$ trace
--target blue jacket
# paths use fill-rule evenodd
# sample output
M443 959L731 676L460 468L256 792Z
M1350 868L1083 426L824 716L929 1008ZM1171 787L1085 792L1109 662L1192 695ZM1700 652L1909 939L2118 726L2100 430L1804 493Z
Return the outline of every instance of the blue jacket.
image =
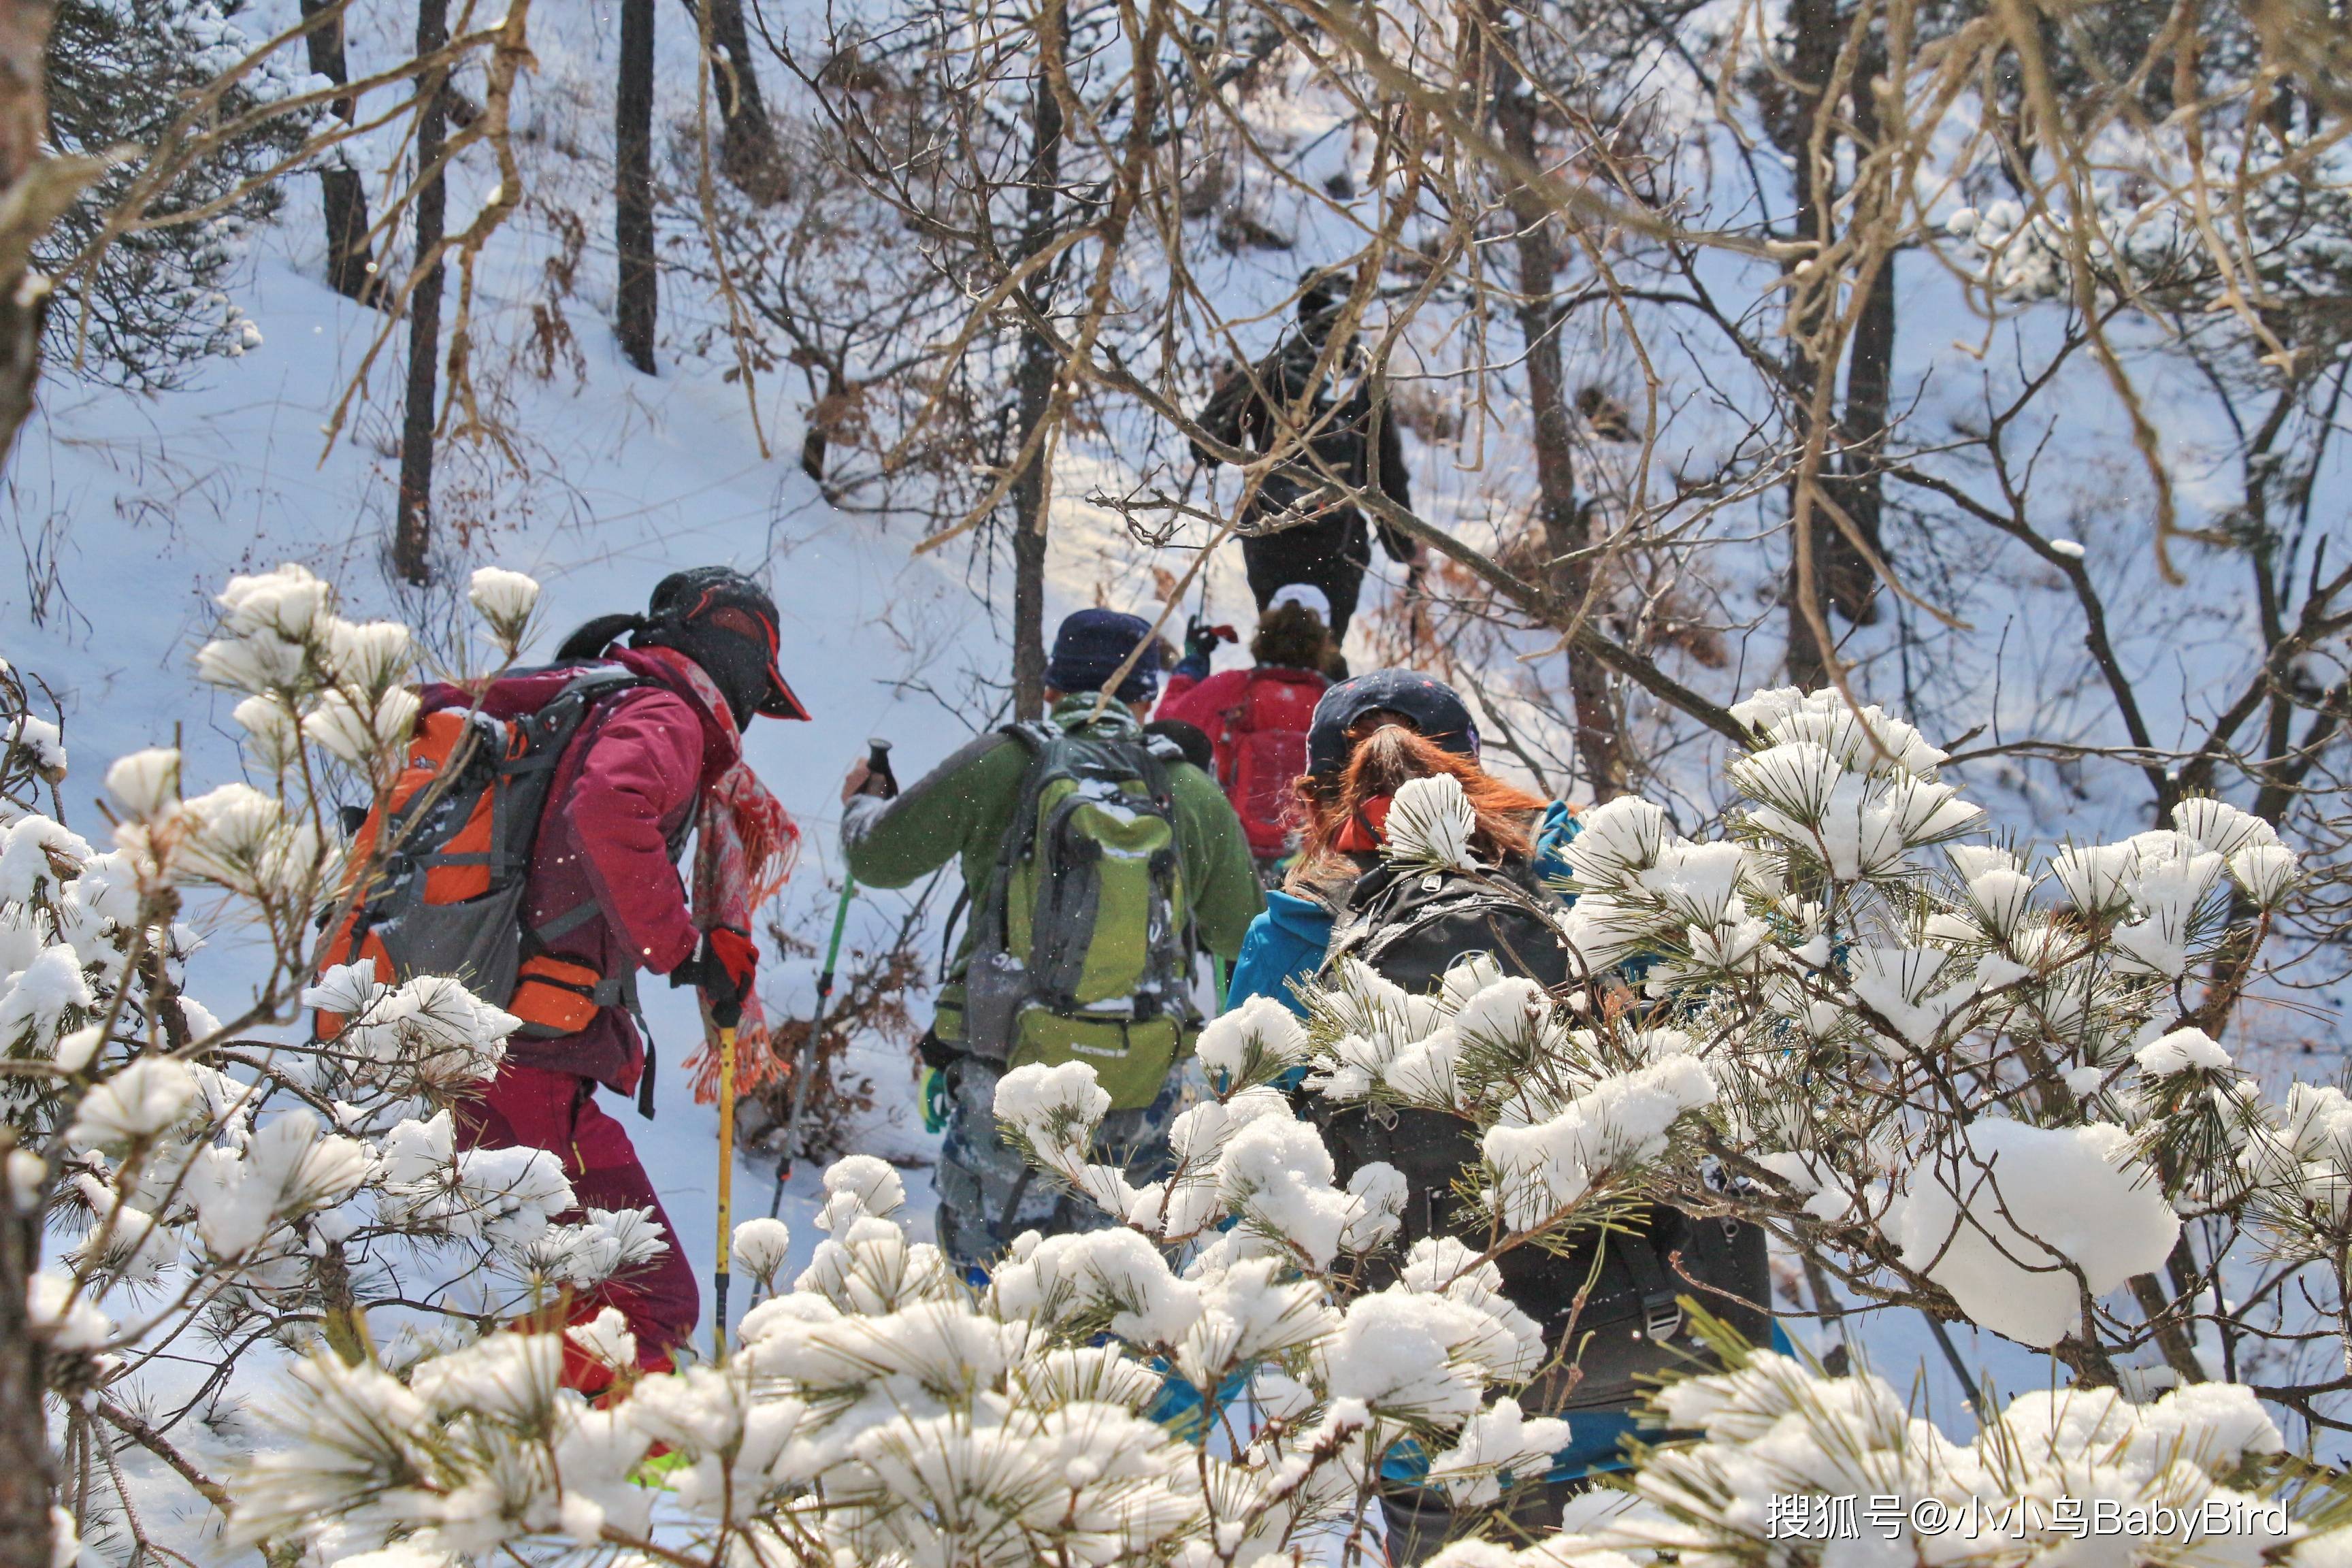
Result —
M1257 995L1271 995L1303 1017L1306 1011L1289 984L1311 977L1321 965L1333 925L1331 910L1314 901L1276 889L1266 895L1266 908L1248 927L1228 983L1223 1005L1229 1010ZM1555 801L1548 807L1537 837L1536 870L1546 879L1564 879L1570 873L1563 850L1581 826L1566 804Z

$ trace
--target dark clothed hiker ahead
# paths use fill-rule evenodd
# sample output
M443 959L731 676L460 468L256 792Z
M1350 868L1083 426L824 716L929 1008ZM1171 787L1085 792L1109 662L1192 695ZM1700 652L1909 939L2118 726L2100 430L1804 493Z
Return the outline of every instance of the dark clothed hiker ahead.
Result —
M656 587L647 614L603 616L574 632L549 667L514 671L478 694L451 685L427 685L407 772L392 795L391 837L363 826L361 845L394 844L371 890L330 953L334 962L373 957L381 978L425 965L424 951L457 931L474 987L523 1020L491 1085L457 1109L458 1138L467 1148L536 1147L557 1154L582 1209L652 1210L669 1249L573 1301L575 1322L614 1306L627 1317L642 1366L666 1369L699 1319L697 1281L623 1125L596 1103L597 1086L630 1095L650 1114L653 1066L635 1014L635 972L647 969L698 989L713 1020L760 1038L751 911L782 882L797 836L788 816L740 763L740 728L753 717L808 718L777 668L777 609L763 590L726 568L674 574ZM566 1383L594 1394L612 1375L567 1342ZM447 833L437 801L472 807L471 829ZM691 900L675 864L689 834L697 840ZM439 835L430 854L414 849L417 829Z
M1411 509L1410 482L1395 421L1384 405L1374 405L1368 356L1354 343L1324 357L1343 303L1336 279L1311 276L1297 303L1297 321L1271 353L1253 366L1229 370L1202 410L1200 423L1226 444L1270 452L1294 429L1306 433L1305 447L1265 475L1243 523L1272 522L1294 511L1306 519L1273 532L1243 534L1242 544L1249 584L1262 612L1286 584L1312 584L1328 596L1332 640L1343 642L1371 558L1364 512L1333 486L1382 494L1400 507ZM1378 527L1383 549L1392 560L1411 565L1421 558L1418 543L1383 522ZM1333 400L1334 385L1350 381L1344 398ZM1195 447L1204 463L1220 460Z
M888 802L871 795L863 762L844 783L845 869L867 886L898 888L958 860L971 914L940 993L925 1055L944 1075L949 1107L937 1180L940 1244L961 1267L985 1266L1022 1230L1068 1231L1108 1223L1089 1204L1060 1194L996 1136L994 1087L1011 1066L1087 1061L1113 1100L1097 1158L1126 1164L1139 1182L1167 1161L1167 1127L1179 1109L1180 1078L1200 1021L1192 998L1192 942L1228 960L1263 902L1242 828L1214 782L1138 722L1158 688L1158 668L1140 658L1097 719L1098 692L1150 629L1139 617L1089 609L1062 623L1046 675L1049 719L981 736Z

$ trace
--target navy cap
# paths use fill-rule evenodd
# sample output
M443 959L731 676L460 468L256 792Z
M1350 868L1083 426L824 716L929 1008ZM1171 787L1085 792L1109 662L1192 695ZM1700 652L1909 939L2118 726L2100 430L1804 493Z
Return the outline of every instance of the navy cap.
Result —
M1071 614L1059 626L1045 674L1045 684L1066 694L1098 691L1139 644L1150 636L1151 625L1139 616L1094 607ZM1149 701L1158 690L1160 674L1158 660L1150 649L1134 663L1114 695L1131 704Z
M1378 710L1394 711L1409 719L1416 731L1447 752L1475 760L1480 752L1475 725L1461 698L1449 686L1421 671L1382 668L1334 685L1322 695L1312 716L1308 739L1308 773L1316 776L1341 770L1350 752L1348 730L1367 713Z

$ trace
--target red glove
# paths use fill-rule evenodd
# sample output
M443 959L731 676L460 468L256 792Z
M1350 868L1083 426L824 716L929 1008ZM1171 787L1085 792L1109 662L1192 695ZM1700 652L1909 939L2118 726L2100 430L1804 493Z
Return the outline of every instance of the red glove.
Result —
M758 949L747 932L737 928L721 926L706 932L697 953L670 973L672 987L693 985L701 991L713 1020L722 1028L732 1028L740 1021L744 1001L751 993L759 960Z

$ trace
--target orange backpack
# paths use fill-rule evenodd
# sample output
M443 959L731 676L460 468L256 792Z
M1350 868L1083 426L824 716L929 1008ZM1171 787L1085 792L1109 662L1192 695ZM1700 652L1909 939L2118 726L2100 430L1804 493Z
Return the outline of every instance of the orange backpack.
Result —
M387 796L362 819L355 834L341 900L346 910L322 952L320 967L372 962L378 981L393 985L422 974L454 975L479 997L523 1018L525 1035L550 1039L584 1028L601 1007L628 1000L633 973L608 981L589 966L540 951L525 957L522 902L541 822L558 763L598 702L645 681L617 664L583 664L514 672L498 685L530 698L536 683L551 694L527 711L501 719L478 708L446 707L424 714L415 726L404 769ZM531 932L533 948L583 924L597 911L593 902ZM320 1039L333 1038L343 1019L322 1012L316 1020Z

